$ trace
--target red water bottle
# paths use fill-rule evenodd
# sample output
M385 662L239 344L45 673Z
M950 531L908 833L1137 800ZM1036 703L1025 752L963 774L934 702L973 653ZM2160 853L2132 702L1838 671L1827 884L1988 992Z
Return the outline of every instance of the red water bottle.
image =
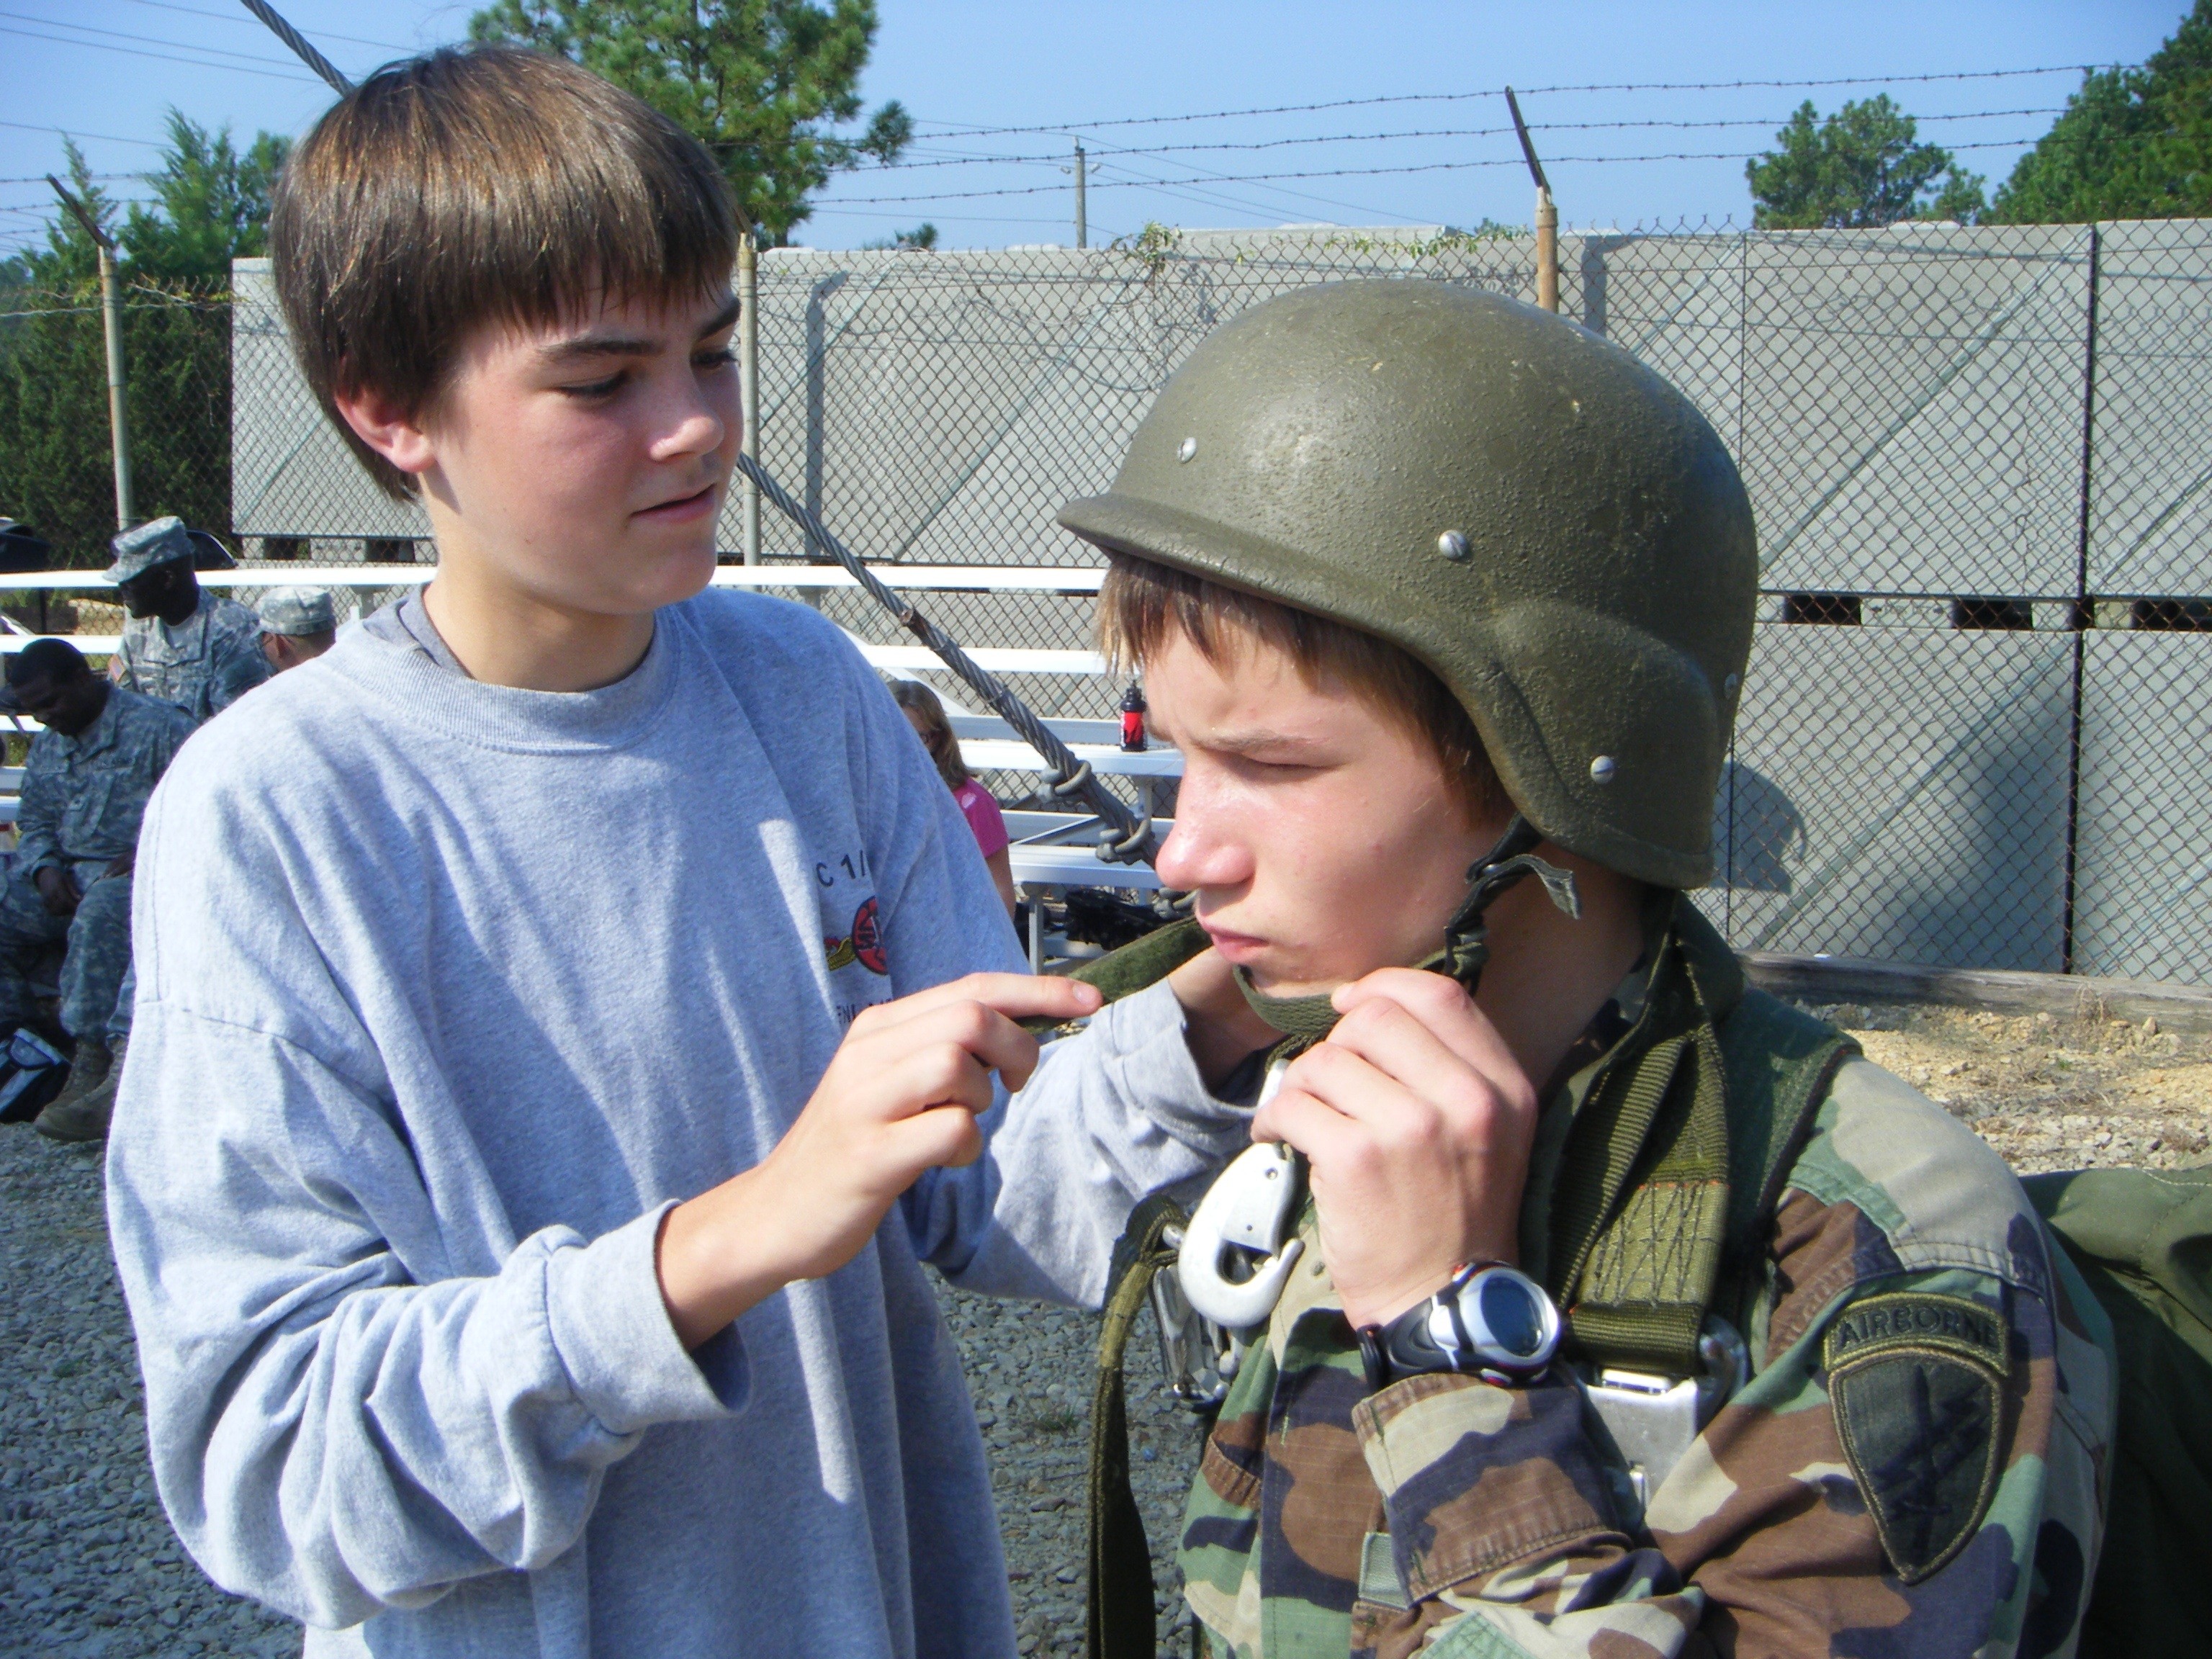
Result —
M1121 702L1121 748L1127 751L1142 751L1147 749L1146 722L1147 706L1139 685L1133 682L1126 690Z

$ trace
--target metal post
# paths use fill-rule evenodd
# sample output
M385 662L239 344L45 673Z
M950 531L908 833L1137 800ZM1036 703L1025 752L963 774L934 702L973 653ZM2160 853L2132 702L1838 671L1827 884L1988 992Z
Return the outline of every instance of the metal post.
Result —
M737 269L740 314L738 325L738 360L742 434L741 453L757 460L759 410L758 381L757 252L749 227L738 242ZM741 501L743 562L750 567L761 562L761 498L757 485L748 477L743 479Z
M1077 249L1087 249L1087 171L1085 148L1079 141L1074 147L1074 175L1075 185L1074 205L1075 239Z
M2089 233L2087 258L2076 575L2070 625L2072 639L2061 972L2076 973L2075 936L2086 629L2094 626L2094 607L2089 587L2097 389L2098 328L2101 257L2101 228L2093 225Z
M1512 88L1504 88L1504 95L1537 194L1535 217L1537 303L1540 307L1556 313L1559 310L1558 216L1546 177Z
M1558 213L1547 187L1538 188L1535 216L1537 305L1545 310L1556 313L1559 308L1559 281Z
M65 209L76 218L95 246L104 319L105 344L118 529L128 530L135 521L133 494L126 410L122 328L112 240L85 207L52 174L46 177Z

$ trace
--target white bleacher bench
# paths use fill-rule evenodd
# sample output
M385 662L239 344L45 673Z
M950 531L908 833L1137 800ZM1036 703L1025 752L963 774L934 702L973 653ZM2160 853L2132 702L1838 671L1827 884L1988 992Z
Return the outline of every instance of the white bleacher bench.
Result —
M1105 574L1102 567L876 564L868 568L890 587L918 592L1043 592L1072 595L1096 594ZM365 564L279 568L268 565L198 573L199 583L208 587L262 589L279 586L380 587L425 584L437 573L434 564ZM763 564L718 566L710 581L714 586L752 588L833 589L858 586L855 577L835 565ZM0 591L115 591L114 586L94 570L56 570L0 574Z
M1093 854L1097 821L1079 815L1010 812L1013 878L1019 885L1037 890L1079 885L1146 890L1159 885L1150 866L1109 864ZM877 565L869 568L890 587L921 592L1007 592L1095 596L1106 573L1100 566ZM1044 723L1098 775L1131 777L1149 807L1156 803L1158 781L1182 775L1182 756L1170 746L1125 752L1117 720L1050 719ZM297 585L345 589L388 588L427 583L436 573L434 564L362 564L341 567L250 568L199 573L201 584L213 589L261 590ZM947 711L970 769L1050 774L1050 764L998 716L969 712L948 699ZM968 652L979 665L996 674L1108 675L1109 666L1099 653L1080 649L976 647ZM834 565L718 566L713 586L751 589L834 590L858 586L853 575ZM115 590L96 570L0 573L0 592L107 592ZM877 670L902 678L944 668L940 659L921 645L872 643L848 635L861 654ZM21 769L0 769L0 825L15 821ZM63 635L89 657L110 656L118 647L119 635ZM0 720L0 731L33 734L40 729L34 720L17 716ZM1 623L13 648L36 636L11 622Z

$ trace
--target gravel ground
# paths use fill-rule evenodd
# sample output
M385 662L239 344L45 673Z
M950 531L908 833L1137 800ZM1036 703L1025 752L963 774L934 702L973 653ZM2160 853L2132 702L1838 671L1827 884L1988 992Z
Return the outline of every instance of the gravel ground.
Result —
M178 1655L271 1656L299 1652L299 1628L216 1590L184 1555L154 1496L146 1456L140 1376L106 1239L98 1150L56 1147L21 1125L0 1126L0 1653L134 1659Z
M51 1146L21 1126L0 1127L0 1655L272 1656L298 1652L298 1628L215 1589L182 1555L153 1496L145 1462L138 1375L105 1239L97 1155ZM2203 1161L2212 1143L2212 1042L2096 1018L2017 1019L1949 1010L1844 1006L1814 1010L1855 1031L1870 1055L1934 1096L2025 1171L2087 1165L2177 1165ZM1082 1315L963 1295L940 1292L968 1364L991 1456L1023 1653L1078 1653L1084 1628L1085 1427L1091 1388L1094 1320ZM1148 1319L1132 1339L1128 1396L1137 1492L1154 1546L1161 1651L1181 1650L1186 1624L1168 1560L1196 1446L1190 1419L1164 1395Z

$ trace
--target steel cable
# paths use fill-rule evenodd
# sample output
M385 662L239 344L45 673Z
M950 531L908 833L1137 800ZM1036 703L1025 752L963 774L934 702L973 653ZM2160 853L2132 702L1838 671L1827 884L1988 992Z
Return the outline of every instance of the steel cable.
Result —
M1105 823L1097 848L1100 857L1109 861L1151 863L1156 842L1148 811L1133 811L1100 781L1088 762L1079 761L1066 744L994 675L978 665L916 606L888 586L807 507L797 501L751 457L739 453L737 467L811 543L827 550L866 592L967 684L1053 768L1049 787L1056 798L1077 797Z

